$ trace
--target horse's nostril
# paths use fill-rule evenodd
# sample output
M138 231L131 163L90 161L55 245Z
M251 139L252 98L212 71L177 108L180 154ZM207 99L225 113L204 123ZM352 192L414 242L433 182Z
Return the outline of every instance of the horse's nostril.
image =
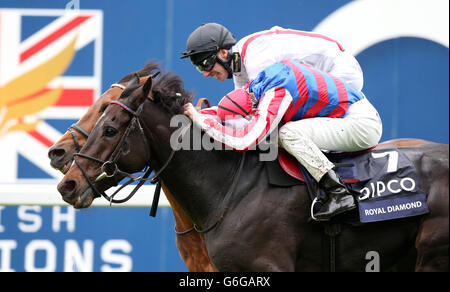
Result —
M73 192L75 190L77 183L76 185L76 181L72 180L67 180L62 186L61 190L63 194L65 194Z
M61 148L58 148L50 150L48 154L51 159L52 159L59 157L63 157L66 153L67 152L63 149Z

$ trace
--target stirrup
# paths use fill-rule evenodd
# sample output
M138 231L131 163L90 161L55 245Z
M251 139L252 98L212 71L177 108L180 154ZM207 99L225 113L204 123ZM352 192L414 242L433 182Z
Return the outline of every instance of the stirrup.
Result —
M315 221L323 222L324 221L328 221L331 219L320 219L315 217L314 214L314 207L317 202L318 202L318 198L316 197L313 201L311 205L310 214L311 212L311 218Z

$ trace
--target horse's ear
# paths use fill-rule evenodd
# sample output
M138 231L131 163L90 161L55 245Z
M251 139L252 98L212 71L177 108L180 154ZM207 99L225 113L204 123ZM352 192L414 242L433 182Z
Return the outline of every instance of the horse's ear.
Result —
M133 78L132 78L128 84L128 86L132 85L130 86L138 85L140 83L139 76L136 74L135 73Z
M145 96L149 98L151 98L150 93L151 93L152 85L153 79L152 81L152 76L150 76L146 81L143 86L143 91Z
M151 75L150 74L150 78L155 79L160 73L160 71L157 71Z

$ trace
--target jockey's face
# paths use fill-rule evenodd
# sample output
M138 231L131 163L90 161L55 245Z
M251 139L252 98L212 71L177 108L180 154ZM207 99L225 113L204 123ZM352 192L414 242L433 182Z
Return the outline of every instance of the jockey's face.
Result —
M216 62L213 68L209 71L202 71L202 73L205 78L212 77L222 82L225 81L228 77L228 73L226 69L220 64ZM223 61L225 61L227 57L228 53L226 50L223 49L219 51L217 56Z

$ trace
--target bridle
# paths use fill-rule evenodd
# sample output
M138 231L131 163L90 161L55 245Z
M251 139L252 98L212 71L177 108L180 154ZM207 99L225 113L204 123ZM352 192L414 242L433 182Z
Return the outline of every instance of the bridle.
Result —
M125 105L117 101L113 101L109 104L116 104L120 105L133 115L133 117L124 134L107 162L98 158L80 153L74 154L74 160L77 165L83 174L89 185L93 191L96 197L102 196L111 203L122 203L128 201L135 193L134 191L128 196L125 199L119 200L114 199L114 196L124 187L134 181L139 180L139 182L143 184L147 179L151 171L150 167L147 169L143 177L138 177L120 170L117 165L117 163L120 158L123 151L123 146L126 140L133 130L139 125L140 133L144 133L138 118L142 110L142 106L135 112L130 109ZM129 182L121 186L113 195L109 196L104 192L99 190L95 185L95 183L105 178L111 178L119 175L130 178ZM77 158L82 157L101 164L101 170L102 174L96 178L94 182L90 179L85 169L81 165ZM145 144L148 146L148 142L143 134Z
M68 129L68 130L72 136L72 138L73 138L76 150L78 153L81 149L78 139L75 132L76 131L81 134L84 138L88 139L89 135L82 127L77 124L72 124Z
M75 131L76 131L80 134L86 139L90 138L89 137L89 133L85 130L77 123L73 124L68 128L68 129L74 141L75 146L77 154L81 149L78 138L77 137ZM110 86L110 88L113 88L114 87L122 89L122 91L127 87L123 85L118 83L115 83Z
M145 149L150 150L149 144L141 124L140 118L145 102L141 104L137 110L135 111L120 101L111 101L109 105L117 105L133 116L128 126L115 149L107 162L97 158L79 153L74 153L74 161L83 174L93 192L96 197L102 196L111 203L119 204L130 200L138 190L145 182L150 180L153 183L157 183L150 216L156 216L156 207L158 203L161 187L159 176L167 167L175 154L175 150L173 148L172 150L163 166L150 177L149 176L153 170L148 165L145 167L143 176L136 176L121 170L118 168L117 163L121 156L123 150L123 146L126 140L136 127L143 138L145 145ZM98 190L94 183L106 178L110 178L118 175L129 178L129 180L125 183L110 196L108 196L105 192ZM86 171L81 165L77 159L78 156L98 163L102 165L101 168L102 173L96 178L94 182L90 179ZM125 198L120 200L114 199L114 196L120 192L125 187L134 181L138 181L138 183L132 192ZM181 138L191 125L191 123L185 127L178 138Z
M158 176L167 168L174 156L176 150L172 149L164 165L150 177L149 176L153 169L149 167L148 161L146 164L144 176L136 176L119 169L117 165L123 150L123 145L129 136L137 126L145 144L146 149L150 152L149 144L140 120L140 116L143 111L145 100L136 111L133 110L125 104L117 100L110 102L110 105L118 105L127 112L132 115L132 119L108 161L104 161L98 158L79 153L74 153L74 161L83 174L90 187L93 191L96 197L102 196L111 203L119 204L130 200L138 190L145 182L150 180L153 183L157 183L155 190L150 216L155 217L161 188L161 182ZM175 229L176 235L183 235L195 231L203 234L208 232L217 226L224 218L228 210L245 162L245 151L241 157L240 161L232 179L232 183L224 197L225 207L219 217L208 227L202 229L195 224L190 229L180 232ZM117 175L121 175L130 179L110 196L96 187L95 183L107 177L114 177ZM81 157L102 164L101 169L102 173L96 178L94 182L90 179L85 169L80 164L76 157ZM135 188L126 198L119 200L114 199L114 196L122 190L126 186L135 181L139 181ZM193 123L191 122L180 131L177 139L180 140ZM199 99L198 108L205 102L209 107L209 102L206 98Z

